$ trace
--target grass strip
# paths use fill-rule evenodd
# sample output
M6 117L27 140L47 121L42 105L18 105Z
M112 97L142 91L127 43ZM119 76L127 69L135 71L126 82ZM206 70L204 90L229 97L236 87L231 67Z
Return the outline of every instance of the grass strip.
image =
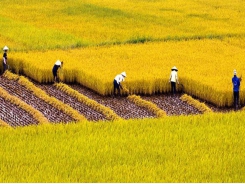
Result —
M62 91L75 98L80 102L85 104L96 111L97 111L105 115L106 119L111 120L117 120L121 119L113 110L101 104L96 101L91 99L84 95L73 89L67 85L63 83L56 83L55 86Z
M183 95L179 98L183 101L184 101L193 106L203 113L208 113L213 112L205 103L201 103L200 101L194 99L190 96L186 94Z
M26 78L23 76L19 76L8 71L3 75L7 78L13 80L18 80L18 83L26 88L32 92L34 92L32 93L46 102L59 110L60 110L70 116L75 120L78 121L82 121L87 119L77 111L68 105L53 97L50 97L46 92L41 89L37 87L31 82Z
M164 117L166 116L166 112L161 109L155 104L146 100L144 100L139 96L135 95L131 95L127 97L130 101L134 102L136 105L147 108L147 109L153 113L158 117L160 117L158 118Z

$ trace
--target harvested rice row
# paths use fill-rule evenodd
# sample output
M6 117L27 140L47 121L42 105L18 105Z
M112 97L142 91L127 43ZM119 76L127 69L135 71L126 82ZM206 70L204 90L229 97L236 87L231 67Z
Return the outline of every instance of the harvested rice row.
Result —
M26 78L23 76L19 76L8 71L4 74L5 77L11 80L18 80L18 83L25 87L29 90L33 92L33 94L40 98L51 105L65 113L77 121L82 121L87 119L77 111L68 105L64 103L53 97L50 97L46 92L41 89L37 87L31 82Z
M10 95L7 91L0 87L0 96L4 98L4 99L21 108L33 116L34 119L38 121L38 123L43 124L44 124L48 123L48 119L44 117L44 115L39 111L34 108L23 101L21 100L17 97Z
M127 97L130 101L134 102L136 105L147 108L149 111L153 112L156 116L160 118L160 117L164 117L166 116L166 112L161 109L158 107L157 106L157 105L151 102L144 100L139 96L135 95L131 95Z
M208 113L213 112L208 106L207 107L205 103L198 102L200 101L194 99L190 96L186 94L183 95L179 98L184 101L198 109L200 111L204 113Z
M3 127L12 127L4 121L0 119L0 128Z
M56 83L55 86L60 90L75 98L79 101L85 104L96 111L97 111L105 115L106 119L111 120L117 120L121 119L114 111L107 107L101 104L96 101L91 99L75 90L63 83Z

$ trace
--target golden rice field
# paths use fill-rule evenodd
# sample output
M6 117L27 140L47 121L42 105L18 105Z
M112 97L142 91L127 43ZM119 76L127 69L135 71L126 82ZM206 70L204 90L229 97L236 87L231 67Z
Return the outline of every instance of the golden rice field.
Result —
M12 60L10 62L15 72L24 74L40 82L53 82L53 77L51 71L53 65L57 58L64 61L63 78L64 82L77 82L92 89L103 95L107 95L112 93L112 82L116 74L126 71L127 76L125 84L131 93L140 94L152 94L158 92L170 92L170 87L169 80L170 70L174 65L178 67L180 83L184 85L185 92L189 94L213 103L219 106L232 106L232 86L231 79L235 68L238 72L238 76L242 75L245 70L244 60L245 56L245 47L238 42L240 38L229 38L223 40L211 39L183 41L174 41L150 43L131 45L120 45L108 47L93 47L74 49L50 51L21 53L23 52L11 53ZM244 85L241 85L241 103L244 104L245 98L244 89Z
M54 125L41 125L37 127L28 126L30 127L12 129L4 128L0 129L1 148L0 157L1 173L0 182L94 182L167 182L223 182L228 183L230 182L241 183L245 181L244 169L245 157L245 145L244 141L245 137L244 133L245 129L244 112L237 113L204 115L200 116L194 116L168 117L164 119L149 119L139 120L117 121L113 123L104 123L100 122L95 124L87 122L65 125L58 124Z
M239 77L244 74L245 68L245 0L119 0L115 1L109 0L0 0L0 47L7 45L10 49L8 53L8 63L11 71L25 76L41 83L48 83L53 81L51 69L57 59L64 60L64 66L59 75L64 83L79 83L102 95L110 95L112 91L112 81L117 74L126 71L127 77L124 83L130 94L143 94L166 93L170 91L169 77L171 68L177 65L180 84L178 90L184 89L185 93L221 107L232 106L232 84L233 70L236 69ZM81 120L81 122L67 124L48 124L42 114L30 104L24 103L1 88L1 100L13 101L19 108L30 110L37 125L11 128L0 119L0 182L168 182L236 182L240 183L245 181L244 108L239 112L221 113L210 113L192 116L166 116L159 108L136 96L131 100L153 109L159 118L122 120L110 109L62 85L58 86L72 95L98 109L114 121L87 122L81 114L59 100L48 95L28 82L26 78L17 76L11 79L13 84L21 84L34 93L43 97L45 103L52 104L61 111L68 112L74 121ZM245 85L241 82L240 101L243 108L245 102ZM185 96L186 100L192 97ZM45 122L39 122L41 118Z
M47 0L41 1L34 0L30 1L2 0L3 8L0 14L0 41L11 48L10 64L13 71L26 75L40 82L52 82L52 75L50 71L54 62L58 59L65 60L64 75L64 82L77 82L94 90L103 95L111 94L111 83L116 74L124 71L128 72L127 85L131 93L142 94L152 94L156 92L169 92L168 80L170 68L175 65L179 68L179 75L187 93L222 107L232 105L231 80L233 69L237 69L239 74L243 73L245 24L243 20L245 3L240 0L211 1L195 0L178 0L174 2L157 0L129 1L119 1L115 2L110 0L103 1L99 0L67 1L56 0L51 3ZM127 45L134 43L144 43L148 41L154 43ZM245 99L242 91L241 96L241 102L244 103ZM100 47L107 44L107 47Z
M0 40L2 44L11 46L11 50L29 50L38 49L45 50L49 49L70 48L85 46L98 45L128 43L134 43L147 41L176 40L202 38L220 38L244 35L245 31L244 13L245 2L241 0L178 0L174 1L168 0L120 0L116 1L108 0L69 0L65 1L61 0L54 0L51 2L48 0L37 1L39 0L24 0L20 1L14 0L2 0L0 4L2 8L0 14Z

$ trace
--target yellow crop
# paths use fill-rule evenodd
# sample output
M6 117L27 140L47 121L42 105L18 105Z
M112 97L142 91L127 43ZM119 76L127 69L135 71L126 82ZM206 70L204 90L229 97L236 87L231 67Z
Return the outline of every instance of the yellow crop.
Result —
M2 127L6 127L11 128L11 126L7 123L4 121L0 119L0 129Z
M32 115L35 120L37 120L37 122L41 124L45 124L48 123L48 119L44 117L44 115L42 113L31 106L27 104L21 100L17 97L10 95L7 91L0 87L0 96L4 98L5 100L9 101L14 104L18 106L24 110Z
M199 110L200 111L204 113L208 113L212 112L212 108L211 110L205 103L198 102L200 101L194 99L190 96L186 94L185 94L181 96L180 99L187 102L189 104L193 106Z
M62 91L63 91L69 95L74 97L79 101L85 104L90 107L96 111L100 112L105 115L105 117L109 120L117 120L121 119L114 111L107 107L103 105L98 103L98 102L91 99L75 90L74 90L68 86L62 83L56 83L55 86Z
M160 118L165 117L166 117L166 112L161 109L155 104L146 100L144 100L139 96L135 95L131 95L127 97L129 100L133 102L139 106L141 106L145 108L146 108L153 113L158 117Z
M142 1L122 0L115 1L113 0L66 0L68 1L55 0L51 1L47 0L34 0L30 1L2 0L0 4L2 8L0 14L0 39L1 43L10 45L12 50L23 50L27 51L35 49L41 50L74 48L83 46L115 44L122 43L138 43L148 41L171 40L182 40L200 38L222 38L228 36L244 35L245 23L243 17L245 16L244 9L245 5L242 0L226 0L220 1L207 0L203 1L183 0L177 0L173 1L169 0L159 1L146 0Z
M20 83L23 87L24 86L38 97L42 99L46 102L50 104L59 110L60 110L67 114L75 120L78 121L86 120L86 118L81 114L77 111L71 107L69 105L65 104L59 100L46 94L46 92L41 89L37 87L31 82L26 78L22 76L18 76L10 72L5 72L5 77L7 77L9 79L16 80L17 78L19 85Z
M58 124L47 126L32 126L14 129L0 128L0 159L1 173L0 182L5 183L29 182L46 183L65 183L91 183L167 183L171 182L176 183L241 183L245 182L244 168L245 158L244 154L245 150L244 142L245 136L245 123L244 112L239 112L235 113L217 114L211 113L206 115L186 116L175 116L156 119L127 120L121 120L110 123L99 122L95 123L88 122L69 124Z
M184 87L185 92L190 95L193 95L206 100L219 106L232 106L232 86L231 79L233 76L233 69L237 70L238 76L242 75L245 70L244 62L245 54L245 50L239 42L239 38L235 39L230 38L225 41L215 40L196 40L173 42L163 42L132 45L121 45L109 47L93 47L81 49L63 50L40 52L16 53L11 53L10 59L9 63L15 72L24 74L40 82L53 82L52 68L55 61L59 59L64 61L63 74L64 82L77 82L103 95L107 95L112 93L112 82L115 76L125 70L128 76L124 82L131 94L152 94L156 92L170 92L169 78L171 68L176 65L179 70L178 73L180 82ZM242 81L240 95L241 103L245 103L245 94L244 92L245 86ZM176 86L180 90L181 86Z
M121 0L117 1L107 0L62 1L58 0L50 1L46 0L40 1L36 0L16 2L16 0L3 1L0 4L4 4L0 13L0 41L10 46L9 59L10 68L14 72L23 74L37 81L46 83L53 81L52 72L53 65L57 59L63 60L65 64L61 77L63 82L78 82L103 95L112 94L112 82L114 77L122 71L126 71L128 75L126 82L130 94L152 94L156 92L167 92L171 89L168 80L171 68L175 65L179 68L179 77L186 93L206 100L218 106L232 106L232 90L231 79L233 70L237 69L239 76L245 69L244 65L245 51L245 39L244 35L245 21L243 21L245 4L240 0L233 0L215 1L211 0L201 1L185 0L167 1L141 1ZM245 103L244 85L241 85L241 104ZM141 44L149 41L154 43Z

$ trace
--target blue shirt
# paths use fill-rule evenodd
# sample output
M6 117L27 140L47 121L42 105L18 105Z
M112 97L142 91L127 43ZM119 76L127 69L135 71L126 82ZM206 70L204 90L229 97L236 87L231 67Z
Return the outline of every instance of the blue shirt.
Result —
M238 92L239 90L240 85L240 81L239 78L236 77L238 76L234 75L234 77L232 79L233 86L233 90L234 92Z

